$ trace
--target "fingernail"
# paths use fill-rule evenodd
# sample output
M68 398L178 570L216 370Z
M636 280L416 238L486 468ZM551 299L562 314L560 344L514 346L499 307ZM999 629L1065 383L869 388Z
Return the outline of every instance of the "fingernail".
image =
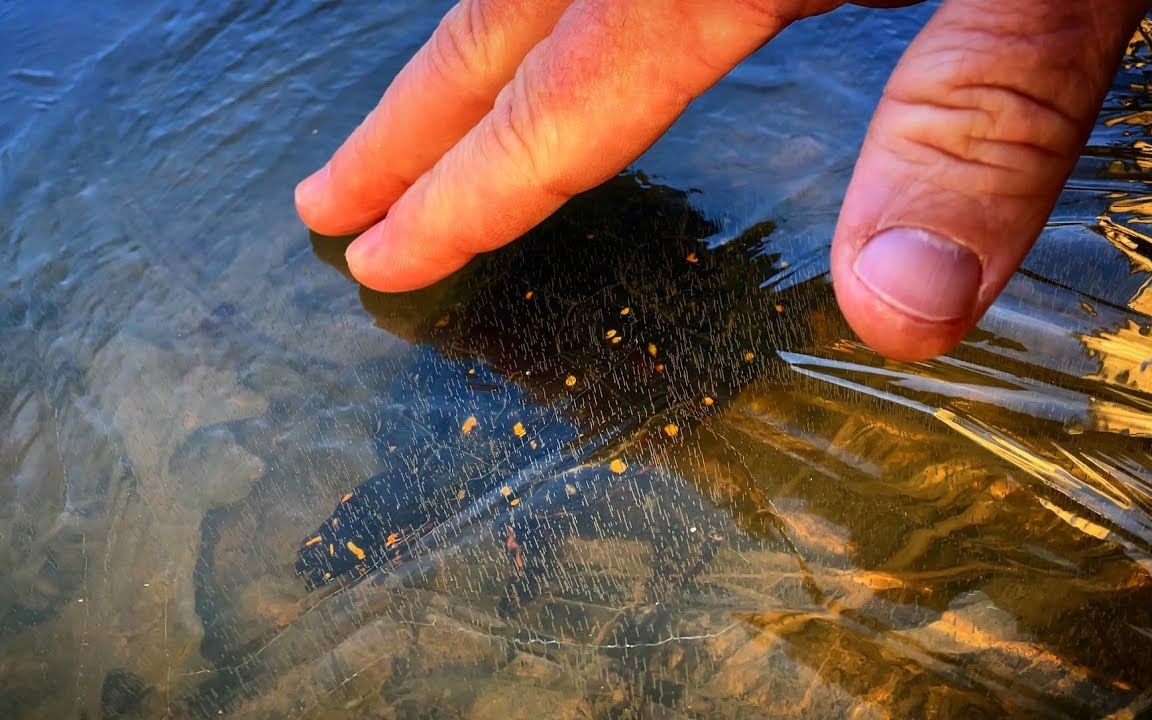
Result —
M969 316L976 302L982 274L981 264L977 256L964 246L929 231L912 228L892 228L879 233L864 245L853 267L855 274L872 292L891 305L916 318L935 322L955 320Z
M321 201L329 178L329 168L326 163L324 166L300 182L295 189L295 202L298 207L312 207Z

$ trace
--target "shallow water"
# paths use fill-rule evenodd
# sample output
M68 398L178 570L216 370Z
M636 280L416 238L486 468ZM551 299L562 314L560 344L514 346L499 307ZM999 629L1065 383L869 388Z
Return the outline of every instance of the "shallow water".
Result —
M7 717L1085 717L1132 717L1152 705L1152 434L1150 174L1144 41L1135 43L1086 152L1041 241L981 327L952 356L927 363L887 363L854 341L839 318L825 274L828 236L869 112L900 47L930 10L841 11L794 28L710 92L626 175L576 201L535 234L431 290L393 298L358 290L344 274L339 241L309 237L291 210L291 187L344 137L433 25L445 5L290 2L206 7L124 0L82 10L51 1L0 7L0 200L5 234L0 302L0 574L0 715Z

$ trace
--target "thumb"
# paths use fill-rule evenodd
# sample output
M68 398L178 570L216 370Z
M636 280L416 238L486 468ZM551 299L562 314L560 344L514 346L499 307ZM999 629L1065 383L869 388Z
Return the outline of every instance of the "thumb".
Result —
M875 114L842 207L832 249L832 272L837 298L848 321L865 342L894 359L924 359L951 350L986 311L1016 269L1043 228L1087 138L1128 39L1150 3L1146 0L1017 0L947 0L905 54L891 78Z

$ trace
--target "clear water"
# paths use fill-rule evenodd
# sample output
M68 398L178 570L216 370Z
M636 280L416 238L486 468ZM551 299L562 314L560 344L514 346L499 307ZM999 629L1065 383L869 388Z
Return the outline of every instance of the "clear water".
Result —
M981 327L950 357L918 364L887 363L854 341L839 318L825 274L828 236L869 112L900 49L932 8L873 13L848 9L795 27L712 90L625 176L579 200L533 236L426 292L391 298L361 291L342 273L340 241L309 237L291 210L291 186L328 155L434 25L446 4L276 2L208 5L121 0L90 7L51 0L0 6L0 283L0 717L656 717L1135 717L1152 705L1152 294L1151 193L1144 41L1135 42L1083 159L1040 243ZM360 541L366 561L336 566L328 541Z

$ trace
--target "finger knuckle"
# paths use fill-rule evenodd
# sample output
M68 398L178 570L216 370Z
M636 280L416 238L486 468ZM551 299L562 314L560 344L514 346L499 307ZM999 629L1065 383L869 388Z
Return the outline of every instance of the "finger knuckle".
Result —
M426 62L438 80L452 82L461 77L473 77L483 73L491 65L490 50L487 40L487 5L485 0L461 0L444 18L427 45Z
M1035 182L1055 176L1046 169L1063 165L1061 158L1042 146L1026 142L996 140L955 132L933 132L922 127L910 132L897 132L884 138L882 142L893 156L908 164L922 168L921 174L931 183L952 188L971 195L995 197L1029 197L1045 195ZM950 109L944 115L952 114Z
M980 189L1005 186L1008 178L1060 174L1077 153L1086 121L1081 110L1063 93L1043 88L1032 79L1025 79L986 67L976 67L971 61L944 55L929 63L919 57L915 79L893 82L885 92L885 138L902 157L923 164L943 164L966 167L982 180ZM934 74L932 68L942 69Z
M534 94L530 92L528 72L520 72L502 92L491 115L489 142L484 144L494 154L498 155L523 184L557 197L568 198L576 193L557 177L553 169L558 167L559 137L554 123L541 103L532 101Z
M936 25L910 48L886 91L886 98L918 111L903 112L902 133L927 145L941 145L958 157L995 164L1022 161L1029 165L1066 160L1077 153L1096 114L1109 63L1098 25L1089 22L1091 11L1074 2L1056 8L1047 3L1002 4L991 0L973 0L974 6L985 11L940 13Z
M895 101L901 107L893 135L925 149L935 150L944 159L1006 171L1031 172L1067 158L1067 143L1056 141L1056 137L1065 134L1063 130L1039 131L1034 112L1005 118L1003 110L990 108L986 96L1000 91L981 88L978 93L986 99L968 103L954 96L948 103L920 101L916 103ZM1014 97L1001 104L1016 106L1022 104ZM1063 124L1064 120L1054 119L1055 125Z

